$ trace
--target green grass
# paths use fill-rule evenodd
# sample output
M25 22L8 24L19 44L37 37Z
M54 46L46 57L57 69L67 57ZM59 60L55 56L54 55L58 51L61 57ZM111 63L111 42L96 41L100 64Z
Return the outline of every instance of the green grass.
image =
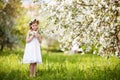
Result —
M113 56L111 56L108 60L104 57L101 57L96 55L88 54L82 55L78 54L72 55L65 55L60 52L54 53L56 52L50 52L48 55L45 51L42 51L43 55L42 53L43 62L42 64L37 66L37 77L32 79L33 80L120 80L120 60L117 58ZM0 52L0 80L30 80L29 75L29 64L23 64L21 63L23 54L23 51L2 51L4 52Z

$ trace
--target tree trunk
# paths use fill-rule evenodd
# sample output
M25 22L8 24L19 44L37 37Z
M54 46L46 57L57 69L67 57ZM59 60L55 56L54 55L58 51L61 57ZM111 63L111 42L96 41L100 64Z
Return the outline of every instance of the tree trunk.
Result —
M3 51L5 45L4 41L1 41L1 46L0 51Z

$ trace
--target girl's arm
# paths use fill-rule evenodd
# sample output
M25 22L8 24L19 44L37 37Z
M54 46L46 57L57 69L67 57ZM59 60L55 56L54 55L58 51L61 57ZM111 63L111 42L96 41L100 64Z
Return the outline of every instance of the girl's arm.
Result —
M31 40L32 42L32 40L34 37L34 35L30 36L29 33L31 31L29 31L26 38L26 42L29 43Z
M41 44L42 42L42 37L39 33L39 38L38 39Z
M37 33L36 36L39 42L41 43L42 41L42 36L41 35Z

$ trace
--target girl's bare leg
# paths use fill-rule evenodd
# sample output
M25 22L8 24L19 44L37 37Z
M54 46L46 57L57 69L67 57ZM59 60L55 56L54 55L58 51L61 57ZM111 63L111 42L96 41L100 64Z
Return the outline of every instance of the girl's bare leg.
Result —
M34 64L32 62L30 65L30 77L32 77L34 72Z
M35 78L36 74L36 69L37 65L38 64L34 63L33 75Z

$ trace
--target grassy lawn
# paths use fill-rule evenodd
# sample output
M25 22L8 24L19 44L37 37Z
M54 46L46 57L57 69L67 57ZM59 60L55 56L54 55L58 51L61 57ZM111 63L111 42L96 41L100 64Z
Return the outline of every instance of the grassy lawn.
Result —
M44 50L42 53L43 62L42 64L37 66L37 77L32 79L33 80L120 80L120 60L117 58L113 56L111 56L108 60L104 57L101 57L96 55L88 54L82 55L78 54L72 55L65 55L61 53L55 52L50 52L48 55ZM21 61L22 61L23 51L2 51L4 52L0 52L0 80L30 80L29 75L29 64L22 64Z

